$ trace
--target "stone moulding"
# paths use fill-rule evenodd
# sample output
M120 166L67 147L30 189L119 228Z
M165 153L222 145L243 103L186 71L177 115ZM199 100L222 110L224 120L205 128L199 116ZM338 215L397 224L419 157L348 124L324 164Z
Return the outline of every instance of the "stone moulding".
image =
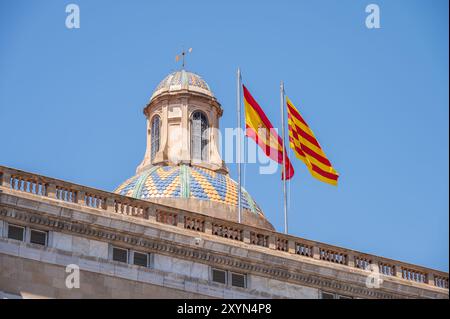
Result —
M185 210L161 204L119 195L60 180L1 166L0 167L0 196L6 196L2 202L12 208L29 209L40 214L46 211L52 217L57 210L60 214L52 227L74 232L81 223L92 225L91 229L83 235L96 237L102 234L103 229L115 230L103 236L108 240L119 240L131 245L144 245L139 241L133 240L117 231L116 225L124 221L132 227L149 228L154 232L165 231L171 233L183 233L191 238L199 235L211 238L211 242L227 243L229 247L246 246L248 255L261 254L280 257L275 266L283 265L285 260L302 262L309 265L318 263L326 267L364 276L367 263L378 265L381 273L388 282L414 289L425 289L433 293L448 295L448 273L390 259L284 234L253 226ZM74 215L78 221L77 225L69 226L61 226L61 220L70 221ZM173 215L173 223L168 226L160 216ZM192 227L189 223L194 220L202 227ZM91 198L101 199L100 205L95 199L93 206ZM20 205L23 201L28 201L26 205ZM264 269L259 272L268 274ZM171 239L169 234L166 239ZM71 196L67 197L68 192Z
M282 268L278 265L270 265L268 262L262 265L255 262L243 260L237 257L228 256L212 251L197 247L181 246L178 244L160 239L151 238L147 236L139 237L132 234L128 234L118 233L114 230L82 222L66 220L58 220L53 217L43 215L39 212L20 209L3 205L0 209L0 216L7 220L16 220L26 223L43 226L52 230L87 236L102 240L121 242L128 246L141 246L150 252L163 254L218 266L227 266L235 270L280 280L285 280L294 283L321 289L331 289L345 293L350 293L365 298L381 298L388 299L409 297L407 295L371 289L359 285L342 283L332 279L311 274L303 274L291 269Z

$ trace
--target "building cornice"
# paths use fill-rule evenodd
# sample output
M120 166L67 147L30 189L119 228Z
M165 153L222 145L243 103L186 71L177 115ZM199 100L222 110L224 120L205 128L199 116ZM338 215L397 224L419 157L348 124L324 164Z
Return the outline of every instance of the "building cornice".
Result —
M14 207L13 205L5 205L1 200L0 217L15 222L43 227L50 230L116 243L134 248L138 247L151 252L208 264L217 267L224 267L238 271L321 289L330 290L363 298L381 298L388 299L397 298L418 297L414 294L389 292L382 289L372 289L356 283L349 283L326 277L297 271L302 266L294 265L299 262L285 261L280 257L262 253L257 260L252 260L248 257L243 258L213 251L203 247L193 247L188 245L189 241L182 245L178 242L174 242L160 238L154 238L144 235L91 223L73 217L82 213L73 211L69 212L67 208L60 208L66 210L63 215L72 216L72 219L61 217L46 216L41 211ZM347 279L361 282L359 274L350 274ZM232 246L233 242L221 242L220 244ZM440 294L432 295L428 297L436 297ZM169 239L168 233L163 236ZM257 262L264 259L265 263Z
M332 287L343 292L348 291L361 297L386 298L409 297L448 297L448 289L437 286L436 277L448 284L448 274L440 271L304 239L259 228L146 201L131 198L39 175L0 166L0 203L4 208L1 216L41 224L52 229L94 237L109 241L119 241L129 245L142 245L152 251L202 261L209 264L222 265L265 276L320 288ZM357 262L362 260L381 266L389 266L394 271L389 275L381 275L384 281L380 289L366 289L364 280L371 271L358 268ZM206 243L226 245L230 251L222 253L206 248ZM123 230L110 226L123 222L129 223L131 229L140 228L141 232ZM166 236L156 240L147 236L142 229L146 229L152 232L163 232ZM421 274L426 277L426 282L417 282L413 279L406 279L404 274ZM197 237L203 238L205 242L203 247L191 247L190 243ZM245 258L237 254L233 256L228 255L234 249L243 249ZM352 279L346 283L339 277L331 275L330 271ZM61 196L60 190L71 194L71 202ZM174 236L184 236L181 242L173 242ZM93 221L101 219L109 221L97 224ZM320 271L313 268L324 270L329 277L324 276Z
M166 92L156 95L158 96L153 97L151 101L144 107L143 111L144 115L148 116L150 114L150 110L156 107L161 105L165 101L168 105L172 102L180 99L197 100L212 106L216 109L219 117L223 116L223 110L219 101L215 98L202 93L194 92L187 90L180 90L175 92Z

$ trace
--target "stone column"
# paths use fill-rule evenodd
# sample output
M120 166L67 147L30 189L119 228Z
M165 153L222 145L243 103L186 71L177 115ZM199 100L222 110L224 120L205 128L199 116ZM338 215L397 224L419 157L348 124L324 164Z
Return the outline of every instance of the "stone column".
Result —
M355 267L355 256L352 254L347 254L346 263L346 265L351 267Z
M426 283L430 285L435 286L434 278L434 274L432 273L427 273L426 276L427 277L426 280L427 280Z
M156 222L156 210L155 206L151 205L146 209L146 213L148 217L148 220L155 222Z
M212 234L212 223L209 221L205 221L205 233L208 234ZM244 237L244 242L245 240L245 235Z
M113 213L115 213L115 202L114 198L110 197L106 198L106 211Z
M312 249L312 257L315 259L320 259L320 248L316 246L313 246Z
M250 239L250 231L246 229L244 229L243 232L243 242L249 244L250 244L251 240Z
M296 253L295 249L296 244L294 240L288 240L288 252L292 254L295 254Z
M85 205L86 204L85 201L85 192L80 190L81 191L77 191L77 197L76 195L77 200L77 204L81 205Z
M57 198L56 189L56 185L52 183L48 183L46 188L47 192L47 196L50 198L54 198L55 199Z
M155 161L158 160L164 161L168 161L168 146L169 148L168 141L168 107L169 101L164 99L161 103L161 117L160 138L160 147L159 152L156 154ZM162 154L158 156L158 153L160 153Z
M219 168L221 167L222 161L219 155L218 148L218 132L218 122L216 108L212 107L209 113L210 124L211 132L210 130L209 149L209 160L211 165L216 166Z
M394 268L394 275L398 278L403 278L402 271L402 267L399 265L395 265Z
M270 235L269 238L269 248L272 249L276 249L276 237L274 235Z
M150 119L148 116L146 119L146 124L147 128L146 133L147 137L146 144L146 149L143 162L143 166L150 164L151 148L151 126Z
M180 121L181 129L181 138L180 161L183 163L188 163L191 161L190 154L190 129L189 104L189 100L186 96L180 99L181 105L181 117Z
M1 186L5 187L6 188L11 188L11 174L8 172L3 172L2 175L2 179L0 180Z
M185 216L183 214L179 213L177 215L177 222L176 226L182 228L184 228L184 218Z

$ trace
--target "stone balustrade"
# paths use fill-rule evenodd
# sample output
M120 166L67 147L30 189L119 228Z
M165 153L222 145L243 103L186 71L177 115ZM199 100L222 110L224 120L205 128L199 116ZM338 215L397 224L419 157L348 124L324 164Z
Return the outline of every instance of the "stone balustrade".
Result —
M250 234L250 241L249 241L251 244L260 246L265 247L269 247L269 235L264 234L253 231L251 231Z
M243 231L242 227L238 227L230 225L228 222L217 222L217 221L212 224L212 234L221 237L239 241L243 241Z
M147 218L148 217L145 206L142 205L133 201L127 200L129 199L122 200L115 198L106 198L106 209L119 214L143 218Z
M449 289L449 282L448 273L356 251L279 233L209 216L165 206L147 201L132 198L79 185L60 180L5 167L0 165L0 190L5 189L33 194L37 196L45 196L55 200L62 201L69 205L82 206L97 210L151 220L169 225L224 238L281 252L302 258L308 258L359 269L366 271L373 271L375 265L381 275L445 289Z
M383 262L380 261L378 264L379 268L379 272L384 275L390 276L394 276L394 266L391 264L387 264Z
M342 264L346 264L348 259L348 255L344 252L341 252L336 249L328 249L328 247L324 247L324 248L319 247L320 257L321 260L323 260L334 263Z
M57 186L55 186L55 190L56 192L55 194L56 198L60 200L74 203L77 202L77 201L76 197L77 193L76 191L68 188Z
M205 221L202 219L189 216L184 216L184 228L197 231L200 232L205 232Z
M313 246L302 243L295 242L294 245L295 248L294 253L297 254L308 257L313 257Z
M178 214L167 211L161 210L157 210L156 215L156 221L162 223L174 226L177 226L178 224Z

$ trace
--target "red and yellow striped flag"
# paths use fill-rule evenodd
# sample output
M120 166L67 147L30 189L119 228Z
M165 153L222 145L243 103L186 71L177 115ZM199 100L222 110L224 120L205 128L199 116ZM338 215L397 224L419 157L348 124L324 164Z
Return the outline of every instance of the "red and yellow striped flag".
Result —
M254 140L258 144L268 157L280 164L283 164L283 144L282 140L273 127L271 123L261 108L244 85L243 84L245 112L246 135ZM282 175L282 178L288 180L294 175L294 170L286 154L286 160Z
M295 155L306 164L311 174L316 178L326 183L337 185L339 175L333 167L323 151L313 132L290 100L286 97L287 108L288 112L288 121L290 146L294 151Z

